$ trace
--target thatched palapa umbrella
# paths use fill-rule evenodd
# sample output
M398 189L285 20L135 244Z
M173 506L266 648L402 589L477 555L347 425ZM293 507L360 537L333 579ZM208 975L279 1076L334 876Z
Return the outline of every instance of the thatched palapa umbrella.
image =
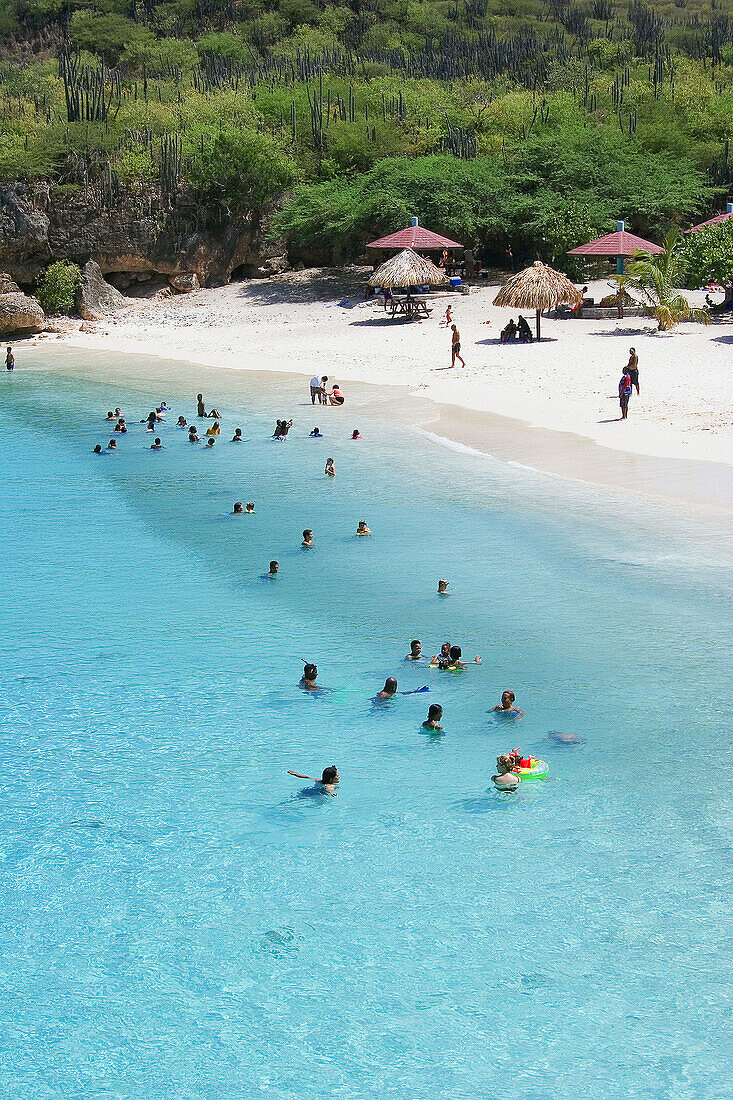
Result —
M429 259L419 255L411 249L407 248L381 265L368 280L369 286L376 288L393 288L428 285L434 286L442 284L448 281L444 271L439 268Z
M540 318L542 309L550 309L562 303L571 305L580 304L582 300L582 294L566 276L537 260L532 266L515 275L503 286L494 300L494 305L522 309L534 309L536 313L537 340L541 338Z

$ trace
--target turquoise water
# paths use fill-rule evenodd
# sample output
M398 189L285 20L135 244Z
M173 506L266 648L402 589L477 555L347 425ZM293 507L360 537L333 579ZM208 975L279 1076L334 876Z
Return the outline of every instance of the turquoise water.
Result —
M117 360L100 383L99 360L65 352L60 370L26 353L12 378L0 378L0 552L4 614L0 623L1 1095L15 1098L217 1100L224 1097L539 1098L715 1098L727 1095L732 1064L730 557L718 524L525 471L398 429L394 410L364 405L314 413L303 404L303 381L219 378L225 432L212 451L190 445L169 419L159 454L137 421L164 397L190 419L195 388L189 382L147 383ZM554 781L525 785L513 798L490 790L496 754L516 745L548 761ZM415 636L429 655L447 638L484 662L455 677L402 662ZM342 772L338 799L305 797L289 769L314 775L331 762ZM90 453L110 436L102 417L121 404L131 428L115 456ZM428 683L430 690L374 710L369 700L391 674L403 691ZM327 694L309 698L298 689L302 658L316 661ZM508 686L527 717L508 724L487 713ZM420 727L430 701L444 705L444 735L428 735ZM277 415L297 421L286 445L269 441ZM553 729L577 734L583 744L562 748L547 737ZM255 516L230 516L235 499L257 503ZM274 583L260 579L273 556L282 570ZM305 526L315 530L315 551L298 546ZM448 577L455 595L438 599L437 577ZM237 424L249 442L238 448L226 442ZM328 454L337 461L335 483L322 476ZM353 535L362 517L374 531L367 541ZM173 369L150 362L150 377ZM327 438L306 438L315 422Z

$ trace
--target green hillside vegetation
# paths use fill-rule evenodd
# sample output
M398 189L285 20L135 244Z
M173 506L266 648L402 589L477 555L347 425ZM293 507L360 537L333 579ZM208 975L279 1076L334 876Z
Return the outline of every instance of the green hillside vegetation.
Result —
M497 255L538 256L560 263L568 246L614 227L619 216L641 234L660 239L671 225L684 226L719 209L731 185L733 112L733 17L719 0L662 0L658 3L549 0L364 0L347 5L309 0L171 0L0 0L0 176L5 179L50 179L55 186L89 190L90 201L113 208L127 190L174 204L183 193L227 216L250 218L266 232L286 235L292 255L337 259L358 255L367 239L402 225L416 212L424 223Z

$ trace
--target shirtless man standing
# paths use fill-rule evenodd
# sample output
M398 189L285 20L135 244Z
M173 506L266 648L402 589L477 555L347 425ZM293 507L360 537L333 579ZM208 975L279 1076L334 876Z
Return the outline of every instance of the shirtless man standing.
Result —
M456 357L459 359L463 367L465 367L465 362L460 353L461 344L460 341L460 333L455 323L451 325L452 335L452 358L451 367L455 366Z

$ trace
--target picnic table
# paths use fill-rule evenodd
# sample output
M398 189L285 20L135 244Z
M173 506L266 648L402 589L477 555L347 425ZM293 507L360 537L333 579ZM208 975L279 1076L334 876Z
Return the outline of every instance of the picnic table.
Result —
M416 296L409 296L393 297L389 300L389 304L392 317L400 316L404 316L411 319L422 316L428 317L433 310L427 306L427 298Z

